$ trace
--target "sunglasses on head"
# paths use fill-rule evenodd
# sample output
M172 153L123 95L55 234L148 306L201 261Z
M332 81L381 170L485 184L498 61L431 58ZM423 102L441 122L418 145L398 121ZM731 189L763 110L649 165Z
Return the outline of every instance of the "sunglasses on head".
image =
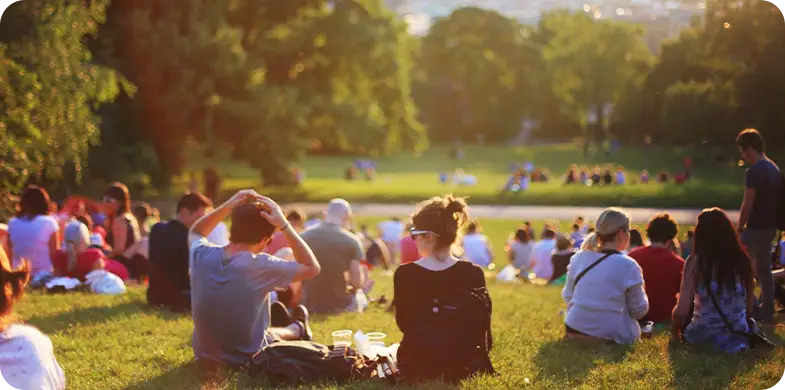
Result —
M440 236L438 234L432 231L426 230L418 230L415 228L411 228L409 231L410 235L413 237L426 234L432 234L436 236Z

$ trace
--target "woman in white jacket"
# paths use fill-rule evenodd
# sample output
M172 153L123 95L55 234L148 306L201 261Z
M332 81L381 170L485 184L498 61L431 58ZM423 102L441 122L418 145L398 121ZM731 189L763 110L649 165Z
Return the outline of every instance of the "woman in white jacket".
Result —
M576 338L590 338L607 340L622 344L631 344L640 338L641 332L638 320L647 314L649 307L648 300L644 290L642 270L634 260L621 252L627 249L630 238L630 217L620 209L611 208L605 210L597 219L595 232L586 239L581 251L572 258L568 269L567 278L562 295L567 305L567 313L565 319L567 337Z

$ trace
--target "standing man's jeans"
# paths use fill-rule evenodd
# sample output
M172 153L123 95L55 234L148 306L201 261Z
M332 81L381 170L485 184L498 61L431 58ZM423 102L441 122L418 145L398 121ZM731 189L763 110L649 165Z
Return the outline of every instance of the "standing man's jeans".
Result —
M761 287L762 292L762 296L760 304L760 319L764 321L770 321L773 319L774 307L774 284L771 267L772 267L772 243L776 235L776 229L748 229L742 232L741 238L743 243L747 248L748 252L754 263L754 269L758 283Z

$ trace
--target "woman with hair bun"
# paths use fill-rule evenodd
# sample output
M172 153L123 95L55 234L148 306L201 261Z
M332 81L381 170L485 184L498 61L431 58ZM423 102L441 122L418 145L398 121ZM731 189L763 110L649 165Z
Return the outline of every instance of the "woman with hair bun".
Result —
M600 215L596 223L596 231L586 238L580 252L571 258L562 295L567 305L565 320L567 337L609 340L621 344L633 344L641 335L641 330L638 320L648 314L649 304L644 289L642 270L632 258L621 253L628 248L630 240L630 217L620 209L608 208Z
M54 356L52 344L48 337L35 328L25 325L14 323L13 306L22 296L25 287L30 277L30 269L27 262L23 261L18 268L12 269L4 250L0 247L0 291L4 292L0 296L0 371L4 380L14 389L58 390L66 388L66 382L63 370L58 364Z
M466 203L463 199L449 196L435 197L419 204L411 219L410 234L414 239L421 258L415 262L399 266L394 277L394 288L397 323L404 336L397 354L399 370L406 379L415 381L434 379L441 379L449 382L458 381L477 373L493 373L493 368L487 354L491 346L490 324L491 302L487 292L483 269L467 261L461 261L453 255L451 250L458 240L459 232L468 219Z

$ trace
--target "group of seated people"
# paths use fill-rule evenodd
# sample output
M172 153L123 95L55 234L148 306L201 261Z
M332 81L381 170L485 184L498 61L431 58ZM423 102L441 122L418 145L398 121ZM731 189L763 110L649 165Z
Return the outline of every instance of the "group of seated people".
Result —
M193 351L200 365L245 366L260 350L273 343L288 340L311 340L310 313L334 313L363 310L362 293L367 292L366 245L350 229L352 213L349 203L339 198L329 202L322 222L306 230L303 215L295 210L286 215L272 199L244 189L216 208L202 194L188 193L179 200L175 219L154 224L149 235L149 303L191 312L194 324ZM511 263L550 281L564 276L565 323L567 338L610 340L622 344L633 343L641 337L640 321L671 322L673 337L697 344L708 344L724 352L736 352L749 347L747 339L717 324L724 313L737 331L747 331L755 300L753 267L732 223L721 209L705 209L698 218L691 255L686 262L671 248L679 227L667 213L656 216L648 223L647 234L652 244L629 251L632 231L628 214L610 207L597 218L594 230L576 219L572 237L581 237L580 250L575 252L575 241L546 226L537 244L530 225L518 229L508 251ZM449 381L494 371L487 353L493 345L490 330L491 303L481 265L492 260L487 240L476 223L469 223L465 200L447 195L420 202L407 227L408 236L396 243L402 260L394 275L395 319L404 336L396 357L401 374L412 380L443 378ZM10 324L0 330L7 343L0 343L0 358L11 349L30 349L35 359L22 359L3 367L3 373L24 370L34 374L14 376L10 384L30 388L64 389L64 378L48 339L33 328ZM0 297L0 313L8 314L35 270L47 270L39 258L24 257L13 264L0 252L0 278L5 294ZM86 249L87 226L81 223L65 229L69 250L55 261L74 273L83 266L78 257L92 258L92 264L108 263L99 250ZM38 238L47 249L59 242L58 229L41 208L32 208L34 198L46 193L33 186L23 196L19 219L39 221L52 236ZM475 335L459 335L450 300L458 290L471 297ZM137 241L135 222L125 208L119 208L111 231ZM217 244L208 239L228 217L231 221L228 244ZM300 298L272 302L274 293L289 290L301 283ZM410 262L403 262L403 242L412 242L419 258ZM399 235L378 240L387 248ZM463 245L465 262L451 248ZM11 223L11 248L17 228ZM466 236L460 239L460 231L466 227Z
M629 249L631 228L629 216L620 209L611 208L604 211L597 220L595 233L587 237L580 250L571 260L562 294L567 306L565 321L567 336L573 338L609 340L621 344L632 344L641 337L641 321L670 324L673 338L695 344L707 345L723 352L734 353L750 347L748 339L743 333L752 330L747 320L753 316L755 303L752 261L740 242L738 233L724 211L717 208L705 209L698 218L691 255L686 262L673 249L672 244L678 233L678 227L669 215L661 214L651 220L646 231L652 244L624 253ZM723 315L730 321L733 331L724 324Z
M623 166L618 166L614 169L610 164L603 167L596 165L590 169L585 166L578 167L576 164L571 164L564 174L563 181L565 185L571 185L576 184L590 186L599 186L635 184L639 182L641 184L648 184L652 179L648 170L644 169L641 171L638 182L634 179L629 179L629 175ZM684 184L689 180L690 176L687 170L673 175L667 170L663 169L657 175L655 179L658 184L667 184L671 182L678 184Z
M373 160L361 159L352 163L345 171L344 175L344 179L348 181L354 181L358 179L361 174L365 180L370 181L375 180L377 172L376 169L376 164Z

